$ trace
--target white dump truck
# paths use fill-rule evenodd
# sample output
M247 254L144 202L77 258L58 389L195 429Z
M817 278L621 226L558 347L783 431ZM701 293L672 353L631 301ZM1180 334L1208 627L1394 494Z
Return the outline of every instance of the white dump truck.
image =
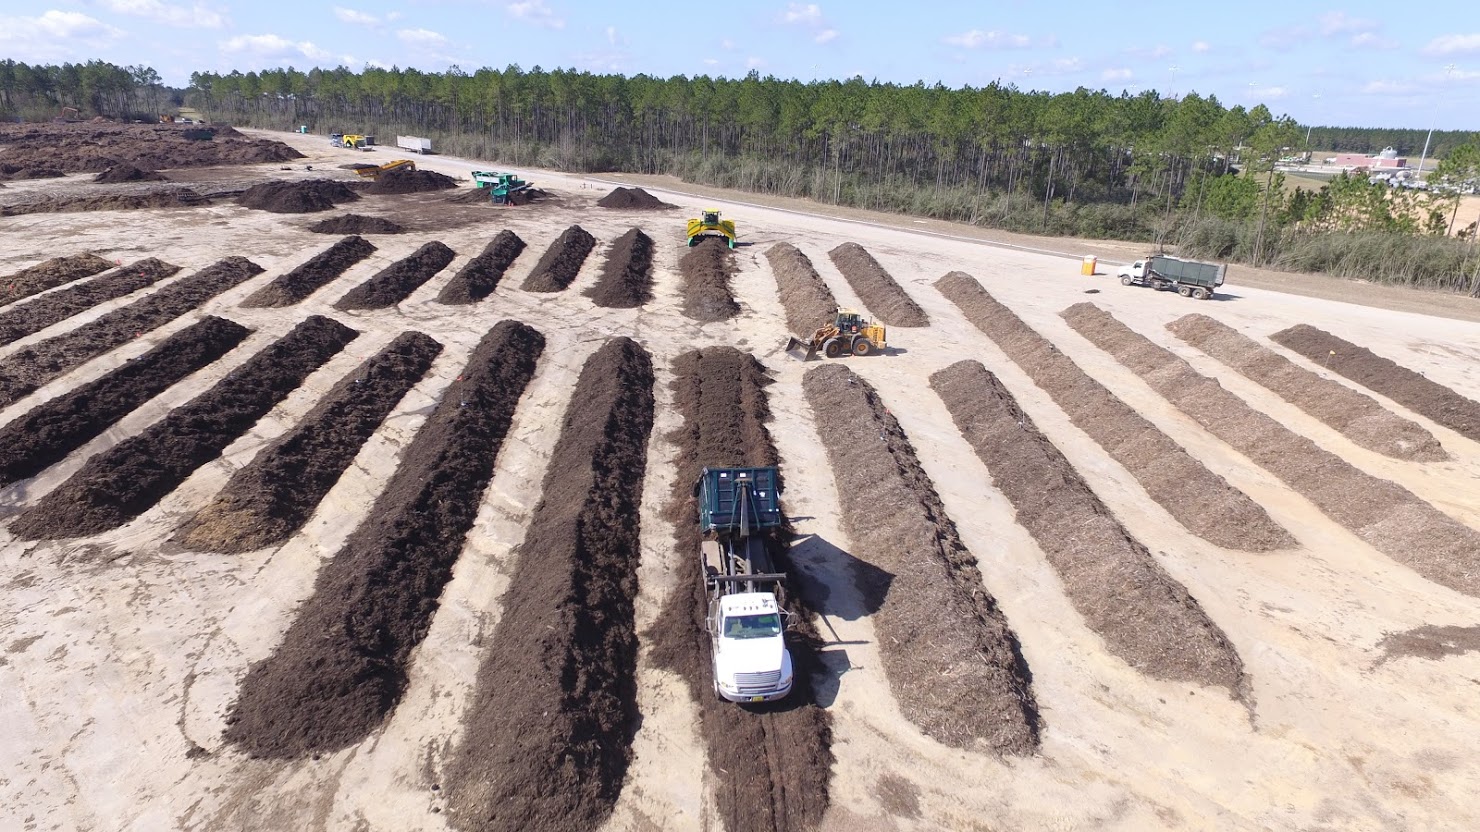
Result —
M1146 285L1159 290L1175 289L1181 296L1202 299L1212 299L1217 288L1223 285L1227 265L1189 260L1163 255L1150 255L1122 268L1118 274L1123 285Z
M421 154L431 152L431 139L412 136L401 136L397 135L397 147L400 149Z

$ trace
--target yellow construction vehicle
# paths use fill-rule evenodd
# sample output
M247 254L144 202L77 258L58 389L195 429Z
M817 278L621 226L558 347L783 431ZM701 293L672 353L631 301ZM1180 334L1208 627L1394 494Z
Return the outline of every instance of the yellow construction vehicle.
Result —
M364 178L375 178L382 173L389 171L403 168L410 171L416 171L415 161L400 158L378 166L369 166L357 168L355 173Z
M687 223L687 245L691 247L696 246L702 238L709 236L721 237L725 239L729 248L733 249L736 244L736 233L734 221L720 219L720 211L716 209L703 209L700 219L690 219Z
M340 134L336 133L330 135L331 141L331 146L353 149L366 149L368 146L367 136L356 134Z
M805 361L816 359L819 352L830 359L846 355L865 356L887 349L887 334L884 325L866 319L856 310L841 308L836 310L834 321L817 329L808 340L790 338L785 347L786 352L793 357Z

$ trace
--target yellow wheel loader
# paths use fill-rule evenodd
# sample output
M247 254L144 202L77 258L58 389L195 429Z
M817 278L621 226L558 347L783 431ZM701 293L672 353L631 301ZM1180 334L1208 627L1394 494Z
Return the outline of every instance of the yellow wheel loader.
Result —
M785 347L786 352L793 357L803 361L815 360L820 353L828 358L835 358L847 355L863 357L887 349L887 336L885 326L866 319L856 310L838 308L833 322L818 328L808 340L790 338Z
M416 164L413 160L400 159L391 161L381 165L357 168L355 173L364 178L376 178L382 173L393 170L404 168L411 171L416 171Z
M725 239L729 248L735 248L736 242L736 229L733 221L720 219L720 211L716 209L704 209L701 213L701 218L687 220L687 245L691 247L696 246L702 238L710 236L717 236Z

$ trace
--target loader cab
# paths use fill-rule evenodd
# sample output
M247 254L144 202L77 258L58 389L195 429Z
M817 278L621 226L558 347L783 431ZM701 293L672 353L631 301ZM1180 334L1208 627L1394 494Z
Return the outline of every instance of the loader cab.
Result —
M857 333L863 328L864 322L861 314L855 311L839 309L835 318L835 325L841 332L848 333Z
M716 209L705 209L701 214L703 223L707 226L717 226L720 222L720 211Z

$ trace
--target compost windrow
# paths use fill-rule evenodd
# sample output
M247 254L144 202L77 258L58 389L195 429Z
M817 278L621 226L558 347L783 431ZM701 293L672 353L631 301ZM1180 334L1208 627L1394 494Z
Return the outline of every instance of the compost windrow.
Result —
M438 302L450 305L459 305L477 302L489 296L497 287L509 267L527 246L512 230L504 229L497 234L481 253L465 264L443 288L437 298Z
M1080 303L1061 313L1070 326L1144 379L1146 383L1214 435L1306 497L1327 516L1385 554L1432 581L1470 595L1480 595L1480 533L1446 515L1397 484L1366 473L1243 402L1213 379L1200 374L1183 359L1145 338L1093 304Z
M219 359L246 338L250 331L237 323L212 316L178 332L148 352L100 378L47 401L0 428L0 486L34 476L93 439L142 404L198 370Z
M777 243L765 252L777 282L781 301L786 312L787 326L797 337L808 338L820 327L833 321L838 307L836 299L807 256L790 243Z
M556 292L564 290L575 280L588 255L595 245L595 238L578 225L571 225L550 246L520 287L525 291L544 292Z
M457 187L457 180L438 172L427 170L416 170L403 167L383 172L377 175L372 185L367 189L367 193L374 195L398 195L452 189Z
M1198 461L1151 422L1087 374L1076 363L984 290L974 278L961 272L950 272L934 285L1061 407L1073 424L1088 435L1135 477L1149 497L1192 533L1219 546L1243 551L1262 552L1296 546L1295 538L1271 519L1262 507Z
M373 244L359 236L349 236L290 271L276 278L242 302L243 307L285 307L301 302L318 289L337 278L350 268L368 257L377 250Z
M251 667L228 714L227 740L255 757L292 759L348 747L366 738L394 708L404 692L411 654L424 637L474 520L516 407L544 348L544 337L524 324L503 320L482 339L458 379L451 383L401 458L401 462L363 522L319 573L315 586L272 655Z
M813 616L798 586L786 596L795 623L788 639L795 671L795 686L787 699L771 707L749 708L718 701L713 693L709 640L706 631L707 596L700 567L700 532L697 503L691 490L704 466L777 466L778 456L765 424L771 418L765 388L771 382L755 357L729 347L714 347L682 354L674 363L673 401L684 422L671 438L677 446L675 486L663 513L674 525L678 561L677 584L652 630L654 662L683 676L697 707L717 811L727 829L763 832L797 832L816 828L828 806L832 756L831 716L817 705L811 681L820 668L817 651L821 643L812 624ZM775 564L784 571L793 571L783 538L775 534L765 541Z
M276 213L309 213L333 210L336 205L359 200L360 195L342 182L324 179L297 181L272 181L253 185L238 197L237 203L244 207Z
M612 308L632 308L641 306L652 299L654 241L639 228L633 227L614 241L595 285L584 293L598 306Z
M680 260L680 269L683 279L683 314L692 319L707 323L727 320L740 313L740 307L734 298L730 282L735 270L733 254L724 241L714 237L706 237L686 252Z
M248 465L238 470L214 500L184 523L174 539L189 548L223 553L240 553L284 542L300 529L392 409L425 374L443 346L420 332L405 332L342 379L294 428L257 455Z
M341 323L315 315L235 369L209 390L173 411L163 420L91 459L69 479L20 515L10 528L22 539L48 539L80 537L119 527L152 507L203 465L219 457L222 452L358 334Z
M456 256L454 251L438 240L423 245L410 255L392 264L350 291L333 305L342 310L389 308L400 302L446 267Z
M322 220L309 226L307 230L317 233L336 234L399 234L405 230L402 226L386 218L356 214L344 214Z
M86 253L53 258L0 278L0 305L8 304L39 293L113 268L115 264L95 254Z
M835 476L845 530L859 546L852 556L891 576L887 588L865 587L866 593L884 595L873 617L886 676L903 715L934 740L958 748L981 746L999 754L1031 754L1039 747L1040 717L1031 686L1031 675L1016 636L992 595L985 589L976 559L965 547L903 429L868 383L841 364L832 363L807 371L802 384Z
M670 209L678 206L663 202L643 189L636 187L617 187L610 193L598 200L596 204L602 208L629 210L653 210Z
M648 436L654 421L652 359L635 341L621 337L607 342L583 366L524 541L520 546L499 619L482 660L464 734L444 777L454 828L484 832L581 832L600 828L612 812L630 763L632 734L637 720L636 675L638 648L634 608L640 552L640 515Z
M1038 429L1000 380L977 361L961 361L931 375L930 384L946 405L960 433L969 442L990 473L993 485L1015 506L1017 522L1032 535L1058 575L1067 597L1112 653L1137 670L1153 678L1224 687L1237 697L1245 694L1246 682L1241 659L1224 632L1210 619L1198 603L1113 516L1060 451Z
M125 296L179 272L181 267L165 263L155 258L148 258L111 272L107 272L90 280L58 290L0 314L0 344L8 344L46 328L102 303Z
M870 313L886 325L898 327L923 327L929 325L929 316L866 249L856 243L846 242L829 251L829 257L848 282Z
M200 306L209 299L238 285L263 271L262 267L242 257L230 257L71 331L33 344L0 361L0 407L8 406L47 382Z
M1480 442L1480 401L1473 400L1367 349L1311 326L1302 324L1274 334L1272 340L1341 375L1474 441Z

